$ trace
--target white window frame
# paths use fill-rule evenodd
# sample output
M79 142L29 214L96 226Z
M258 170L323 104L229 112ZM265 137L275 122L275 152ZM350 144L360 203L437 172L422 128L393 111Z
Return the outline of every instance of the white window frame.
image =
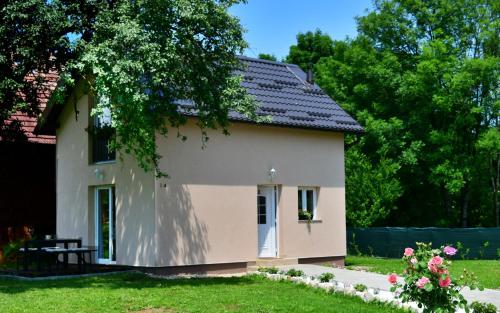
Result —
M112 206L116 206L116 202L113 202L113 193L116 192L113 185L107 185L103 186L98 186L94 188L94 199L95 237L95 245L98 250L99 248L99 238L100 224L99 217L99 199L98 194L99 190L108 190L109 196L108 194L110 206L108 207L109 221L109 239L108 247L110 255L108 259L103 259L99 258L99 251L96 251L96 264L102 264L109 265L116 264L116 260L112 260L113 249L117 249L112 244L112 232L115 232L116 237L116 228L117 227L113 228L113 221L117 218L112 213ZM115 208L115 214L116 212L116 207Z
M299 190L302 194L302 211L307 212L307 191L312 191L313 193L313 212L312 220L317 220L317 193L317 187L298 187L298 192Z
M92 127L113 126L113 119L110 108L108 107L104 107L101 111L95 115L91 115L90 117L92 121ZM93 158L93 154L94 152L92 150L92 156L90 156L91 161L90 164L94 165L105 164L116 163L117 156L115 150L115 155L114 159L101 161L94 161ZM92 149L94 148L93 144L93 140L95 140L95 138L91 138L92 143L91 141L90 145L92 145ZM90 148L89 146L89 150L90 152Z

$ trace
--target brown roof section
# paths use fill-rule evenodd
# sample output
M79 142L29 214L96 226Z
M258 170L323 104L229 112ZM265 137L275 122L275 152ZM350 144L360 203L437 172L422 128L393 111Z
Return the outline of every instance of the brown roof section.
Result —
M12 121L19 121L21 124L21 128L27 138L28 142L32 143L49 144L56 144L56 136L35 134L35 128L37 125L37 118L29 115L25 113L17 111L19 112L14 113L7 122ZM58 77L57 73L53 72L48 73L43 75L45 80L44 84L46 87L45 89L38 92L38 97L40 105L40 110L43 112L47 105L49 99L52 92L55 88L57 84ZM26 78L29 80L33 80L33 78Z

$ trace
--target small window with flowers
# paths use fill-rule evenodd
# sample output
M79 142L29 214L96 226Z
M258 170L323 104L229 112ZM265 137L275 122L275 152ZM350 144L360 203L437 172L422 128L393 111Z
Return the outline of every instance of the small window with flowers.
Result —
M298 187L298 220L310 221L309 222L317 218L317 188L313 187Z

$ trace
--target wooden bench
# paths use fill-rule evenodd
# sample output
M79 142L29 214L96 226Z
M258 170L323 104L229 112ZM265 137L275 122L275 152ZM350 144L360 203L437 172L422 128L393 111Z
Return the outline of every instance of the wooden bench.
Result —
M82 248L82 243L81 239L75 239L63 238L59 239L32 240L26 241L23 248L19 249L17 267L18 272L19 270L21 257L22 258L23 270L27 271L30 264L36 262L38 271L42 272L42 263L45 262L51 271L51 263L55 261L57 268L59 265L59 255L63 255L63 260L62 262L65 269L68 268L68 260L69 254L75 254L78 260L79 270L83 270L83 266L88 263L92 264L92 253L96 250L92 248ZM89 255L89 263L84 260L86 255ZM70 247L70 245L76 245L76 247ZM59 247L58 245L63 245L63 247Z
M43 248L43 253L45 253L49 260L55 260L56 270L60 269L59 268L59 256L62 255L65 268L67 267L67 262L69 254L75 254L77 258L78 270L81 273L85 273L87 270L87 266L92 266L92 254L97 250L93 248L89 248L81 247L64 249L66 248L55 248ZM51 262L47 262L49 272L52 272ZM86 260L86 256L88 256L88 261Z

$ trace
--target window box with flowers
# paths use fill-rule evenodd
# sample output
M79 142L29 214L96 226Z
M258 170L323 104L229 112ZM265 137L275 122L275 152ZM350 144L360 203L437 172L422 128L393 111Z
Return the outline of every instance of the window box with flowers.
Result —
M298 187L298 221L306 221L309 223L317 219L317 196L318 192L316 187Z

